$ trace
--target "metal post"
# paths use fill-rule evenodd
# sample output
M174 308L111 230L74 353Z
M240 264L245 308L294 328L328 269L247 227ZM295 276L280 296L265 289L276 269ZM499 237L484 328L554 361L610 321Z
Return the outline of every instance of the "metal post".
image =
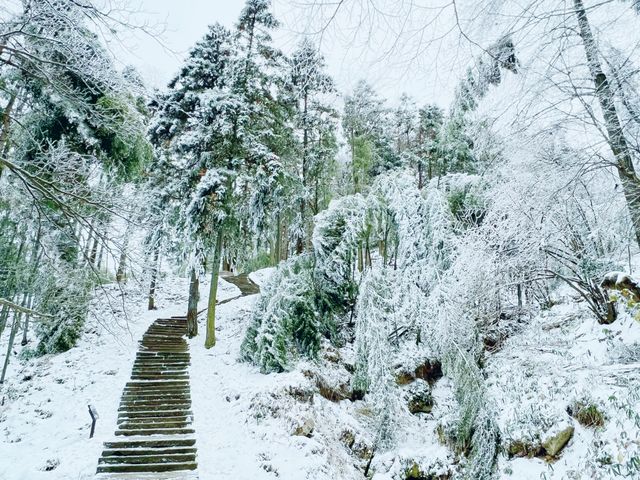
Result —
M92 438L94 435L96 422L99 417L99 415L97 411L94 406L90 405L88 405L89 413L91 417L92 421L90 433L90 437L88 438Z

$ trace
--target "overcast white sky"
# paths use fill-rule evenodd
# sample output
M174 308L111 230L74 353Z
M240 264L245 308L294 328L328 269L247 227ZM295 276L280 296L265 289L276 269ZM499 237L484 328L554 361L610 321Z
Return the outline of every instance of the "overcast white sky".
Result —
M301 0L275 0L273 10L283 25L275 37L277 45L287 52L291 51L303 32L310 32L326 57L329 69L342 93L348 92L360 78L364 78L374 85L380 94L394 104L403 92L410 93L419 103L434 102L446 108L450 103L453 90L467 57L457 50L455 58L444 54L442 42L433 45L427 40L430 34L434 39L450 26L450 12L442 11L442 18L425 29L426 19L412 11L411 17L417 24L413 26L397 22L402 19L402 12L392 11L392 15L373 18L364 15L357 2L345 2L330 27L320 35L318 25L324 25L323 17L328 18L334 11L327 8L321 12L301 5ZM135 65L150 85L162 88L178 69L189 48L205 33L208 25L217 22L230 27L234 24L244 4L244 0L135 0L132 5L139 5L140 12L138 22L143 19L151 24L164 23L165 31L162 35L164 46L147 36L139 35L125 40L127 49L126 62ZM438 0L423 0L426 15L432 16ZM426 42L432 46L427 49L423 48ZM387 4L394 9L393 0Z

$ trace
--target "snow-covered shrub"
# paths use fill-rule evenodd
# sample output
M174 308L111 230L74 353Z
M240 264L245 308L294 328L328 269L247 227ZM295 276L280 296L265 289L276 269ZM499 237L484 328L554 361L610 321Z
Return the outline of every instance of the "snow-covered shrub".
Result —
M92 283L85 273L77 272L65 272L67 276L56 278L51 278L44 288L42 298L37 308L51 317L43 318L36 328L36 332L39 340L37 352L41 354L58 353L66 351L73 347L81 336L88 312L92 289Z
M449 208L454 218L462 225L471 227L480 225L486 214L488 203L485 197L487 186L487 182L477 175L459 174L450 174L441 179L441 189L446 192L447 199Z
M318 304L321 313L330 315L334 312L340 313L353 307L357 293L357 286L354 276L354 272L358 251L361 246L364 233L367 229L367 223L370 218L368 200L360 194L352 195L331 202L328 209L320 213L317 217L312 239L313 250L315 259L314 280L318 288Z
M312 277L312 265L310 256L299 256L282 263L265 287L253 314L253 319L244 339L241 350L242 358L259 365L264 372L281 372L289 369L297 355L303 355L312 358L317 354L322 336L326 329L316 311L315 292Z
M361 291L356 306L356 369L353 382L354 388L363 392L368 392L367 399L372 404L376 419L376 444L380 447L392 445L394 434L394 421L397 407L397 396L392 368L392 347L389 341L390 327L389 320L393 315L394 302L392 286L393 278L391 270L375 268L366 272L361 285Z

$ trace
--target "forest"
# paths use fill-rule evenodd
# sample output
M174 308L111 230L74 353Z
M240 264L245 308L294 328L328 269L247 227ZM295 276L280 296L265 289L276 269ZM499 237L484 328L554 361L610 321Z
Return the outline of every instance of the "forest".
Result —
M76 479L491 480L640 478L640 154L640 2L636 0L388 0L240 0L212 2L205 13L183 1L186 16L207 23L185 52L171 53L152 13L166 4L120 0L6 0L0 10L0 479ZM135 35L152 42L179 66L161 84L131 59L126 40ZM344 64L365 53L374 57L369 70Z

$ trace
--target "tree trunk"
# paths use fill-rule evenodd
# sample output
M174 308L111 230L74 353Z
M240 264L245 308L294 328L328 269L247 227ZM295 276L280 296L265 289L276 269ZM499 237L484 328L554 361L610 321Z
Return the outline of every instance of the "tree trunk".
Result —
M132 222L128 222L125 231L121 252L118 266L116 274L116 281L119 283L126 281L126 269L127 251L131 233Z
M3 384L5 379L15 339L18 330L20 325L21 313L14 313L14 317L7 348L6 355L4 362L2 373L0 379L0 384Z
M3 305L2 310L0 310L0 338L3 333L6 326L7 321L9 313L9 309L8 305ZM8 301L12 301L11 297Z
M278 213L276 220L276 229L275 248L274 263L277 267L281 260L281 217Z
M4 109L2 117L2 129L0 132L0 153L3 157L8 152L9 138L9 131L11 119L11 115L17 96L14 92L11 96L7 105ZM0 162L0 175L2 172L3 166Z
M95 266L96 262L100 238L101 237L97 234L96 234L93 240L93 244L91 250L89 254L89 262L91 266Z
M222 251L223 233L222 227L219 227L216 242L213 261L211 277L211 282L208 302L207 323L207 328L205 346L208 349L216 345L215 328L215 316L216 300L221 258Z
M640 245L640 181L637 176L634 168L631 153L623 131L616 107L614 95L598 57L598 49L592 33L584 5L582 0L573 0L579 28L579 34L583 43L591 76L595 86L595 92L602 110L610 148L616 160L618 173L632 222L637 243Z
M148 310L156 310L155 301L155 294L156 290L159 265L160 244L161 243L157 242L154 248L153 265L152 265L150 285L148 299Z
M27 345L28 341L28 335L30 315L26 313L25 317L25 321L23 331L23 335L21 343L22 347L23 346ZM26 303L26 308L31 309L33 305L33 293L29 293Z
M187 336L190 338L197 336L198 330L197 317L198 311L199 289L199 279L195 268L194 266L191 270L189 293L187 316Z

